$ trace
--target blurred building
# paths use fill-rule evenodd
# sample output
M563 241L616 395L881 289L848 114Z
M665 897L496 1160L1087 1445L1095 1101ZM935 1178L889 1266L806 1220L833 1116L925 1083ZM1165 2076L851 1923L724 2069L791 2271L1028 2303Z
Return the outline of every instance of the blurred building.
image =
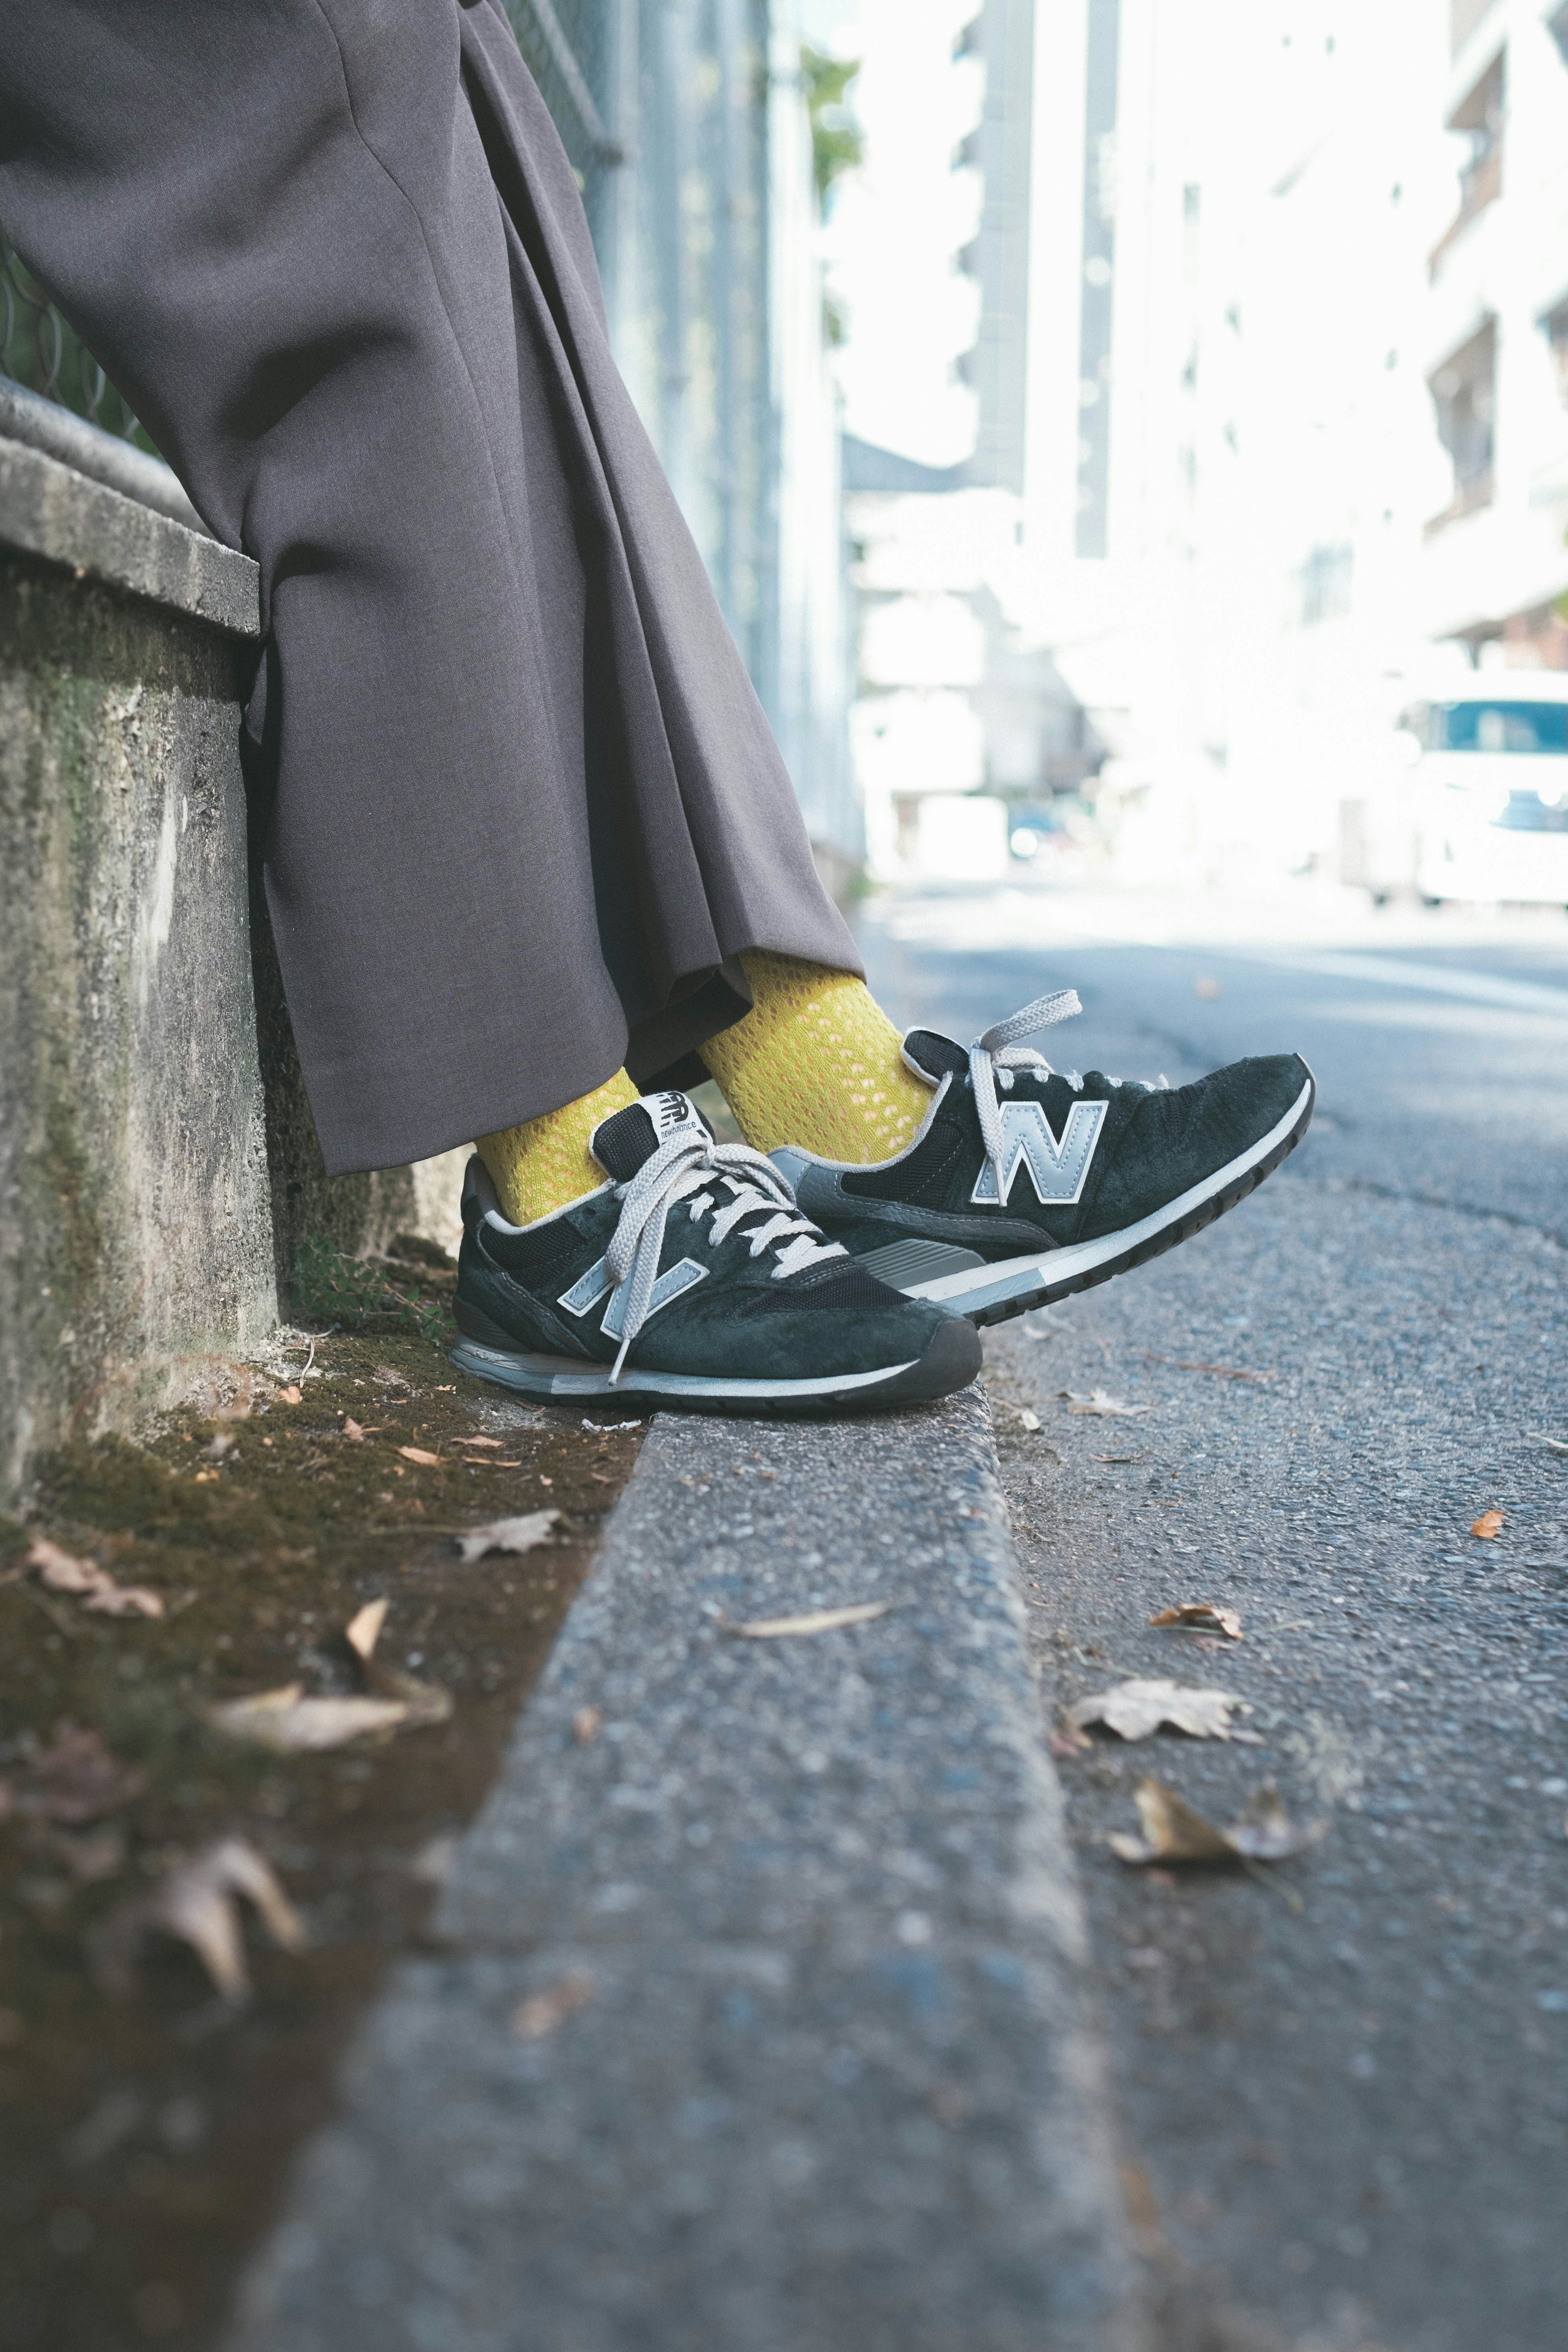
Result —
M987 0L957 39L953 59L980 63L979 119L955 149L952 169L975 176L975 233L953 253L953 267L977 285L975 341L956 362L956 374L975 391L975 446L963 462L934 468L852 437L845 443L845 489L859 614L858 681L852 731L874 872L961 879L997 874L1047 836L1049 806L1094 774L1104 748L1024 610L1025 487L1028 457L1031 225L1037 59L1035 0ZM1028 834L1026 852L1008 849L1021 829Z
M1426 521L1421 612L1425 629L1509 664L1568 668L1568 5L1551 0L1449 0L1449 60L1441 120L1460 149L1455 207L1427 260L1423 360L1448 471L1442 504Z

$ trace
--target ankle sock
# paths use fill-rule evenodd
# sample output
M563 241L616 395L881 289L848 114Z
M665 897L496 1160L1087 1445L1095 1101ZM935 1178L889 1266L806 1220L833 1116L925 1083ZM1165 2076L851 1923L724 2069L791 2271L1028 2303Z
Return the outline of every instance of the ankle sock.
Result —
M554 1111L478 1140L476 1148L497 1189L503 1213L516 1225L529 1224L596 1189L606 1181L605 1171L589 1154L588 1140L596 1125L637 1098L637 1089L624 1068L591 1093Z
M700 1057L723 1092L749 1144L765 1152L787 1142L832 1160L865 1164L893 1157L910 1143L931 1102L931 1091L902 1062L900 1034L858 977L773 951L751 950L740 958L755 1001L749 1014L700 1047Z

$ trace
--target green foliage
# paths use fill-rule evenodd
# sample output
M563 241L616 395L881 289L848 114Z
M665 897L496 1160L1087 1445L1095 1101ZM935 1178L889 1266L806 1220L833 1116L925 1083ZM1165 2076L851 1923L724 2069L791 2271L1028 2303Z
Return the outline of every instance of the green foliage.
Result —
M826 212L834 184L845 172L858 168L864 159L864 135L846 100L848 88L860 70L859 60L840 61L807 44L801 49L801 67L812 133L815 180L819 203Z
M439 1309L425 1305L416 1291L406 1293L396 1288L384 1269L371 1261L345 1255L324 1234L315 1234L303 1238L295 1255L292 1285L294 1310L303 1320L336 1324L346 1331L407 1329L436 1339L444 1331L446 1319Z

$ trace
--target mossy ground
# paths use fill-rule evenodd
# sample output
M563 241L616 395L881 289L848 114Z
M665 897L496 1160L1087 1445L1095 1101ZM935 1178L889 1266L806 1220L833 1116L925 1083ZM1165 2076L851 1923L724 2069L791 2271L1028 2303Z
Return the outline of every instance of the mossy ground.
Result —
M417 1941L431 1897L431 1843L461 1827L484 1793L516 1711L586 1570L599 1523L630 1471L642 1432L584 1429L581 1412L533 1412L457 1373L439 1342L440 1271L427 1266L411 1293L421 1330L375 1329L321 1338L296 1404L280 1393L307 1361L304 1344L258 1375L247 1413L214 1423L174 1414L141 1442L72 1447L54 1462L26 1526L0 1526L0 1779L16 1786L63 1721L92 1727L142 1780L139 1794L90 1830L49 1826L18 1813L0 1828L0 2343L38 2352L195 2352L216 2332L240 2261L267 2221L288 2155L329 2110L333 2062L388 1958ZM110 1998L92 1971L93 1931L179 1859L234 1832L265 1854L307 1921L310 1949L292 1958L247 1932L255 1998L241 2014L225 2008L184 1945L148 1937L132 1996ZM358 1687L342 1628L365 1601L389 1601L379 1656L452 1693L448 1721L322 1755L286 1759L230 1739L205 1720L210 1702L298 1680L318 1692ZM21 1570L32 1535L41 1533L165 1601L162 1621L97 1616ZM450 1530L552 1505L563 1514L553 1541L533 1553L461 1565ZM462 1461L458 1442L480 1433L505 1440L481 1468ZM441 1456L437 1467L403 1459L404 1445Z

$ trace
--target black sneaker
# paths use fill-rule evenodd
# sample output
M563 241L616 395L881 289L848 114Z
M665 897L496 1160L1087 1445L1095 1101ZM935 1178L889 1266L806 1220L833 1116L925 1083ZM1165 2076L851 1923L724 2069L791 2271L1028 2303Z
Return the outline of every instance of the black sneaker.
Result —
M563 1210L521 1228L502 1218L492 1183L477 1155L468 1166L455 1315L462 1336L451 1357L461 1370L542 1401L601 1400L612 1394L701 1411L774 1415L891 1405L944 1395L969 1383L981 1367L980 1340L965 1322L941 1308L908 1299L858 1266L797 1211L791 1188L768 1159L742 1146L721 1145L683 1093L645 1096L599 1125L589 1147L610 1181Z
M1041 1055L1015 1043L1082 1010L1075 991L1043 998L988 1030L967 1050L931 1030L908 1033L903 1058L937 1090L917 1139L899 1158L868 1168L828 1162L791 1146L771 1155L793 1185L802 1210L850 1251L862 1268L915 1298L927 1299L985 1326L1103 1281L1194 1234L1256 1187L1296 1146L1310 1120L1315 1087L1309 1067L1295 1055L1246 1059L1178 1089L1092 1073L1056 1073Z

